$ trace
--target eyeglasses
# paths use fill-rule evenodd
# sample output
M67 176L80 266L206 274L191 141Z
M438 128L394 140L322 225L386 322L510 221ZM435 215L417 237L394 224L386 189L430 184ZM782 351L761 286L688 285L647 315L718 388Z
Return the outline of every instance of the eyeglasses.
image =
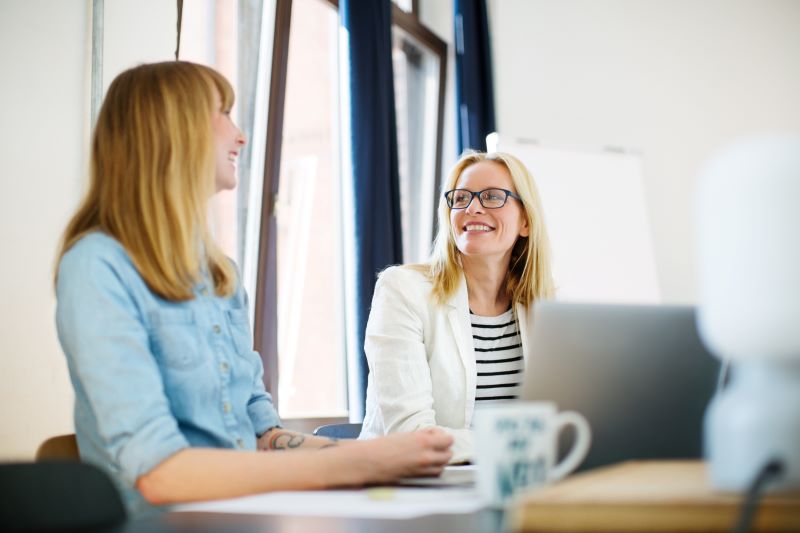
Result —
M485 208L494 209L503 207L509 197L521 201L521 198L514 193L508 190L496 188L490 188L475 192L465 189L455 189L445 192L444 195L449 208L454 209L467 209L472 202L473 198L477 197L481 205Z

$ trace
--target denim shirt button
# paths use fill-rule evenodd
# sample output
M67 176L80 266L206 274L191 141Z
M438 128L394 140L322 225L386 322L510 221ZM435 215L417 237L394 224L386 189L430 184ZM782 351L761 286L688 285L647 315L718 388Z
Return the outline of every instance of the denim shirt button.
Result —
M227 373L229 370L229 366L227 362L222 362L219 364L219 368L220 372L225 373Z
M231 404L228 402L224 402L222 407L224 412L227 413L231 412Z
M214 333L218 334L221 332L221 328L218 324L214 324L212 328L214 332Z
M244 443L243 439L239 438L237 438L236 441L237 446L240 448L244 448Z

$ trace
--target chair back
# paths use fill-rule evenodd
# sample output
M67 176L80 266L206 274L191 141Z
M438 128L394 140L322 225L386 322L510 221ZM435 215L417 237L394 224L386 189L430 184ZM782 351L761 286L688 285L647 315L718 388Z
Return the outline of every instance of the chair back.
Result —
M341 424L332 424L319 426L313 431L313 435L317 436L340 439L357 439L361 431L362 425L361 423L343 423Z
M48 438L38 447L35 457L36 462L53 460L68 461L80 461L80 457L75 434L67 434Z
M77 462L46 461L39 463L14 463L0 464L0 523L4 532L23 531L73 531L114 526L126 520L126 512L116 488L106 473L93 465Z

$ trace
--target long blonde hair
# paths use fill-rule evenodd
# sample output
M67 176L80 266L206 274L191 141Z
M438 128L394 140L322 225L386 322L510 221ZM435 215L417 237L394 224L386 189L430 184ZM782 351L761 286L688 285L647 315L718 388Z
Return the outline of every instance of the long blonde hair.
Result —
M521 199L524 215L530 230L529 237L519 237L513 246L505 288L513 301L528 306L535 300L552 298L555 292L552 276L550 247L543 216L543 211L535 182L524 164L511 154L497 152L493 153L471 152L465 154L455 163L443 185L443 191L454 189L463 172L470 166L482 161L492 161L501 165L508 171L517 194ZM447 302L457 290L462 271L460 253L457 248L450 219L450 210L443 196L439 199L438 216L438 229L430 262L424 267L433 283L432 297L439 303Z
M236 283L234 267L215 244L207 223L207 204L215 189L215 158L212 118L218 93L224 111L233 105L233 91L228 81L213 69L189 62L173 61L137 66L119 74L111 84L99 113L92 140L90 180L89 189L65 230L58 256L59 260L81 237L92 231L101 231L117 239L126 250L140 274L152 291L168 300L183 301L193 298L192 288L201 278L202 269L207 268L219 296L230 296Z

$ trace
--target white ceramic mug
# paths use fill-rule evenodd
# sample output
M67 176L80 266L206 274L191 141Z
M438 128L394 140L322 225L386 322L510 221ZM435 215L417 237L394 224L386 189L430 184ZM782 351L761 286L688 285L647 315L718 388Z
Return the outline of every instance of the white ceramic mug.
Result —
M588 452L591 441L589 424L581 414L569 411L558 413L555 404L547 402L515 402L478 408L474 416L475 459L477 464L477 488L483 498L492 506L502 506L516 493L523 489L539 486L562 478L577 468ZM558 436L561 430L568 425L575 427L575 439L571 451L557 464Z

